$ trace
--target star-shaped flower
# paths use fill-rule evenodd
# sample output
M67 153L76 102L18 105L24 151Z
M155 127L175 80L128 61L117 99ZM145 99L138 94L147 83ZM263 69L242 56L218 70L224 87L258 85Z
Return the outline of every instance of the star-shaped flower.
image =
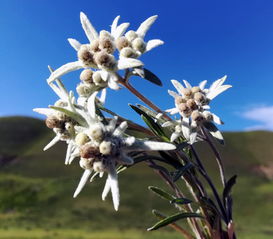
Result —
M110 88L114 89L118 89L118 78L116 74L117 70L125 70L123 69L138 67L143 65L142 61L132 58L120 58L116 60L114 55L113 55L116 48L115 40L123 34L126 30L130 23L124 23L118 26L117 24L119 16L115 19L112 25L111 33L104 30L98 34L97 32L85 14L81 12L80 17L82 26L89 41L89 44L80 44L77 40L69 38L68 40L72 47L77 51L78 59L77 61L71 62L64 65L54 71L47 80L49 84L55 80L63 75L76 70L88 68L99 69L100 75L102 79L106 82Z
M89 126L88 128L84 127L78 128L80 137L88 139L85 143L80 146L80 166L85 170L78 186L74 194L75 198L81 191L93 172L103 174L107 171L108 175L102 195L102 199L104 200L109 192L112 191L112 197L115 210L118 210L119 204L119 195L118 178L116 168L119 165L129 165L134 163L134 160L127 154L132 151L170 150L174 150L175 146L172 144L162 142L148 141L143 141L139 140L134 137L127 137L123 135L127 127L127 122L123 121L117 128L116 126L117 118L113 118L107 126L100 122Z
M180 136L184 136L191 144L195 142L199 130L201 126L209 129L209 130L212 135L220 140L224 140L220 132L212 122L219 124L224 124L219 117L209 111L210 107L209 105L210 101L214 99L218 95L226 90L232 86L230 85L223 85L227 77L225 76L218 80L216 80L207 90L205 87L207 81L203 81L197 86L192 87L189 82L185 80L183 81L186 87L185 87L176 80L171 81L178 93L169 90L168 92L175 100L175 107L167 110L165 110L171 114L180 113L181 119L177 121L173 122L166 122L163 126L167 127L172 125L175 126L175 130L171 137L171 141L175 140Z

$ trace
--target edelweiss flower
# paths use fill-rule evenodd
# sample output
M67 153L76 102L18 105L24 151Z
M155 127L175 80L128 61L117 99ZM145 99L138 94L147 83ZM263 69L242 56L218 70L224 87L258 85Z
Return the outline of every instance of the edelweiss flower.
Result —
M114 89L118 89L119 87L117 83L118 79L116 72L120 70L142 66L143 64L142 62L136 59L132 58L121 58L117 60L113 54L116 48L115 40L121 36L125 32L129 25L129 23L124 23L118 26L117 24L119 19L119 16L114 19L111 29L111 33L104 30L98 34L85 14L81 12L80 17L82 26L89 41L89 44L80 44L77 40L69 38L68 40L72 47L77 51L78 59L77 61L68 63L62 66L52 73L48 80L47 80L49 84L55 80L63 75L76 70L85 68L89 68L100 69L99 73L101 78L105 81L110 88Z
M120 56L123 57L128 58L135 58L139 57L143 54L164 43L162 40L156 39L150 40L146 43L144 40L145 35L157 18L159 16L155 15L150 17L143 22L136 31L131 30L126 33L125 36L120 36L122 37L117 38L116 43L117 47L120 52Z
M65 160L65 164L70 164L74 158L79 156L79 150L76 143L76 138L77 134L76 129L78 127L85 127L89 124L94 124L100 120L95 113L95 101L97 92L93 93L93 94L89 99L87 104L86 109L82 106L76 104L76 101L72 91L68 94L64 87L59 83L62 83L58 80L59 85L63 87L60 88L52 83L50 85L54 90L62 98L55 103L54 106L50 106L50 108L38 108L32 109L36 112L48 116L45 122L48 128L52 129L57 135L44 147L44 151L50 148L54 145L59 141L64 141L68 144L66 156Z
M106 171L108 175L102 195L102 199L104 200L111 189L113 202L115 210L118 210L119 204L119 191L116 168L117 165L129 165L134 163L133 159L129 157L127 153L132 151L163 150L174 150L175 146L168 143L149 141L142 141L138 140L133 137L124 137L123 134L127 127L127 122L123 122L116 128L117 117L110 121L108 125L105 125L100 122L93 124L88 127L75 127L78 131L77 142L80 147L80 166L85 170L78 186L74 194L74 198L79 194L91 176L92 172L103 174Z
M226 90L232 86L228 85L223 85L226 79L226 75L220 79L215 81L208 89L204 89L207 81L203 81L197 86L192 87L186 80L183 81L186 87L185 87L176 80L171 81L178 93L169 90L168 93L175 98L175 107L167 110L170 114L174 114L179 113L181 116L181 120L176 121L172 122L167 122L162 126L167 127L172 125L175 126L175 130L171 137L171 141L175 141L178 137L183 135L191 144L195 142L199 129L203 126L209 130L212 135L220 140L224 140L221 134L216 127L212 122L219 124L223 124L223 123L218 116L208 111L210 109L209 102L213 99L218 95Z

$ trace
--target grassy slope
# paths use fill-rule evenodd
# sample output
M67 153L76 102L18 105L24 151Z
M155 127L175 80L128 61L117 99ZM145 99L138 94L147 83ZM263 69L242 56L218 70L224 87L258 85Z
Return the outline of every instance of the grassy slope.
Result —
M96 238L155 238L160 234L145 233L145 227L149 226L155 221L150 212L152 208L159 208L166 213L175 212L171 207L147 191L147 185L163 185L144 163L126 171L120 176L121 200L121 207L118 213L113 210L110 197L106 202L101 202L100 195L103 188L104 180L96 180L94 184L89 184L77 199L73 199L72 195L82 172L75 161L71 167L65 167L63 163L65 145L60 143L45 153L41 150L53 135L44 126L42 122L36 119L20 117L0 118L0 155L11 156L14 162L2 167L0 175L0 238L87 238L86 235L92 235ZM226 133L227 146L219 149L223 152L228 175L236 173L240 176L234 191L235 209L235 221L241 238L272 238L273 233L272 229L273 223L272 212L273 186L271 182L253 172L253 167L272 161L273 150L271 146L273 141L273 133L265 132L249 132L247 133ZM206 147L202 144L198 149L213 177L217 177L217 168L212 155L207 153ZM175 234L164 234L162 238L175 238ZM106 231L113 231L112 237L108 235ZM126 228L126 232L120 233L116 230L123 230ZM98 234L102 229L103 233Z

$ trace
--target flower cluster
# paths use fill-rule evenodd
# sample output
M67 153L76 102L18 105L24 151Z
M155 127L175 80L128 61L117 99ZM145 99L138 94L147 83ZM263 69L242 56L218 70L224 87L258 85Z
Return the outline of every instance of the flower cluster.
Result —
M117 71L122 70L132 70L141 68L143 64L138 58L144 53L149 51L155 47L163 44L163 40L155 39L145 42L144 38L147 32L158 16L152 16L143 22L136 31L131 30L127 32L126 31L129 26L129 23L123 23L118 26L119 16L115 18L111 26L111 31L102 30L98 33L93 26L85 14L81 12L80 17L82 26L89 41L87 44L82 44L77 40L70 38L68 40L71 45L77 52L78 61L68 63L55 70L47 80L49 84L63 75L75 70L84 69L80 76L81 82L76 89L81 98L86 99L95 91L108 87L115 90L119 89Z
M161 142L139 140L132 136L125 136L125 131L127 128L127 122L123 121L117 126L118 118L107 119L101 114L97 115L96 102L103 104L106 96L104 88L109 87L113 89L119 89L117 71L123 69L130 71L134 71L135 66L140 71L143 64L140 60L136 59L144 53L159 45L164 43L159 40L152 40L145 43L143 39L146 33L158 16L153 16L149 18L141 24L137 31L130 31L124 34L130 23L125 23L118 25L119 16L115 18L111 27L111 33L104 30L98 34L84 13L80 14L82 26L89 40L89 44L80 44L76 39L68 39L69 42L77 52L78 60L64 65L54 71L49 67L51 74L47 81L49 85L59 98L54 105L47 108L37 108L33 110L46 116L46 126L54 131L56 135L43 150L47 150L59 141L65 141L68 145L64 164L68 165L72 163L74 159L78 158L80 167L85 169L74 195L76 197L90 178L90 182L98 173L101 177L106 172L108 175L102 195L103 201L111 190L114 207L117 211L119 204L119 192L116 168L120 165L129 165L134 163L133 159L127 153L138 151L161 150L173 150L176 148L173 144ZM68 92L60 79L61 76L76 69L83 69L80 75L81 82L77 86L76 90L79 96L77 100L72 91ZM119 52L119 57L117 60L114 54L117 48ZM132 56L125 53L129 51L133 52ZM100 98L96 97L99 91L101 91Z
M198 133L202 127L208 128L211 134L215 137L219 139L223 139L221 134L214 125L210 124L213 122L217 124L223 124L219 117L213 113L209 112L210 108L209 103L218 95L232 86L228 85L223 85L226 79L226 75L220 79L215 81L209 88L205 88L207 81L203 81L197 86L192 87L188 81L184 80L185 87L176 80L171 81L178 93L169 90L168 92L174 99L175 103L175 107L167 110L171 115L179 113L181 117L179 120L170 122L170 120L162 125L166 127L171 126L175 126L175 130L171 136L171 142L175 141L178 137L183 136L192 144L197 140Z

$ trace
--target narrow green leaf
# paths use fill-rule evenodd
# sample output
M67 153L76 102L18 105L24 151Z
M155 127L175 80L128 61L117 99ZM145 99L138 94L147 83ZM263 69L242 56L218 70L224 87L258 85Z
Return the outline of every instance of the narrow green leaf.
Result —
M169 139L165 134L161 126L158 125L150 116L146 115L141 115L141 117L143 120L147 125L154 133L154 134L159 136L160 137L165 141L169 142Z
M153 209L152 212L154 215L160 219L163 219L167 217L162 213L155 209Z
M145 112L145 113L153 118L156 118L158 114L158 112L156 112L148 108L147 107L140 104L137 104L137 107L141 110ZM157 121L160 125L166 122L167 120L163 117L159 117L161 118L157 118Z
M231 177L227 182L225 187L223 191L223 199L225 200L229 195L233 186L235 185L237 177L237 175L235 175Z
M131 104L128 105L137 113L141 116L142 114L146 114L144 111L135 106Z
M173 182L175 182L179 179L189 170L195 166L191 163L189 161L186 165L181 167L174 172L172 176L173 178Z
M169 202L172 204L187 204L192 203L192 200L185 198L175 198L177 199L173 199L173 200Z
M216 124L214 124L211 122L204 122L203 124L205 128L209 130L210 134L221 144L224 145L224 139L221 133L215 125Z
M202 215L195 213L178 213L176 214L175 214L165 218L162 220L158 222L153 226L147 229L147 231L150 231L155 230L170 224L176 222L177 220L189 218L203 218Z
M144 78L149 81L159 86L162 86L162 83L160 79L153 73L147 69L145 68L143 68L144 74Z
M169 164L173 165L174 168L178 168L182 167L182 165L178 159L177 159L175 154L173 154L170 152L166 153L165 151L160 151L158 152L162 158L166 160Z
M48 107L51 108L55 110L59 111L65 114L69 117L76 121L77 122L81 125L85 125L83 126L87 125L87 123L84 118L80 115L76 113L61 107L51 106Z
M150 186L147 188L162 198L166 200L170 201L176 198L172 195L157 187L151 186Z
M155 119L150 116L145 112L139 108L133 105L129 104L129 105L134 111L140 115L143 120L152 131L154 134L160 137L165 141L169 142L169 139L165 134L162 128L159 124L155 122Z
M150 165L148 166L159 171L163 172L165 175L170 176L170 174L167 169L159 165Z
M221 216L221 215L215 204L210 198L204 197L200 197L200 202L201 206L210 210L211 212L216 213L216 214Z

